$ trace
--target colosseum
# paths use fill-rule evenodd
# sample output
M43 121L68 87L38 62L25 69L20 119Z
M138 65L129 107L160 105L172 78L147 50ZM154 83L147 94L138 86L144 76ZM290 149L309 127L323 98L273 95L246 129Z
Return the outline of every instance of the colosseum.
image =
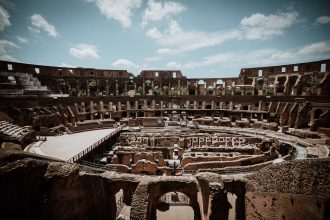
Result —
M330 59L310 62L250 68L242 68L235 78L188 78L179 70L143 70L136 76L126 70L56 67L4 61L0 61L0 195L1 219L131 219L135 220L176 219L216 220L221 219L330 219L330 162L329 158L330 140Z

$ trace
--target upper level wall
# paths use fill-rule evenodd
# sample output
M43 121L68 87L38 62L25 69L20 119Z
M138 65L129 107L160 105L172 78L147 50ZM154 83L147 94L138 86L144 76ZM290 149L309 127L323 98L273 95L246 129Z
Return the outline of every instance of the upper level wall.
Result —
M142 70L140 74L141 77L148 78L153 78L158 79L156 78L170 79L181 78L185 78L181 72L180 70Z
M129 73L125 70L107 70L88 68L75 68L61 67L47 66L31 64L20 63L5 61L0 61L0 72L17 72L34 74L47 75L54 77L68 77L72 76L85 77L98 77L119 78L129 78Z
M273 66L264 67L244 68L241 69L239 77L253 77L282 74L289 73L310 72L322 72L322 69L323 68L325 68L324 71L323 72L329 72L330 70L330 59L326 60L324 60L312 62L302 63L292 64ZM325 65L326 66L321 68L321 65Z

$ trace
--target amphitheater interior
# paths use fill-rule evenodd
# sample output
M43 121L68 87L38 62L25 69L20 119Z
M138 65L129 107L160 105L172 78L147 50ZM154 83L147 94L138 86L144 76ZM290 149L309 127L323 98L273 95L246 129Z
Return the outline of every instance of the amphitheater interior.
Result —
M1 215L3 219L131 219L135 220L174 219L214 220L219 219L330 219L330 158L330 59L312 62L240 69L237 77L225 78L188 78L179 70L143 70L136 76L126 70L110 70L87 68L69 68L0 61L0 198Z

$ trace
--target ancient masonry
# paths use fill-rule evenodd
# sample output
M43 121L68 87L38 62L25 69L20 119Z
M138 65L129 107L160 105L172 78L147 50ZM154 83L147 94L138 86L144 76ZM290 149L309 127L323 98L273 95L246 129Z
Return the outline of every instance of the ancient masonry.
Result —
M89 68L68 68L0 61L0 216L4 219L151 219L197 219L201 220L236 219L330 219L330 161L329 157L330 141L330 59L313 62L266 67L242 68L237 78L188 78L179 70L143 70L137 77L125 70L105 70Z

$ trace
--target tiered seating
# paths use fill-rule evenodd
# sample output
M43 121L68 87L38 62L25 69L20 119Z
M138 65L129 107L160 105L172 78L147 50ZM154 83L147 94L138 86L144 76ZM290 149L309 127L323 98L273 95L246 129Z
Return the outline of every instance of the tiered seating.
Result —
M20 141L25 137L23 136L25 136L32 132L23 127L18 126L6 121L0 121L0 133L5 137L9 139Z

